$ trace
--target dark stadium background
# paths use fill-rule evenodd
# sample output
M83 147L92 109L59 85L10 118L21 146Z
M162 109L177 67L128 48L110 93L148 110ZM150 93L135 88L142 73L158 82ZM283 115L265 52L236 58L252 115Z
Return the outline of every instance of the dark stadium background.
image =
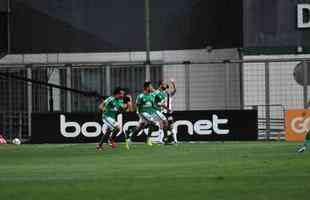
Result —
M11 0L12 14L12 41L11 53L31 53L54 52L100 52L123 51L141 51L145 50L145 41L144 0L97 0L93 1L77 0ZM208 45L218 48L237 47L242 45L242 0L236 0L232 1L228 0L205 1L207 0L157 0L151 2L150 8L151 12L151 50L160 50L197 49L205 48ZM5 31L4 33L1 37L5 37Z
M269 47L305 45L310 45L310 30L300 30L296 28L296 9L290 9L300 3L309 3L309 0L195 0L159 0L151 2L151 50L201 49L209 45L218 48L245 47ZM104 0L87 1L81 0L11 0L11 47L12 53L68 52L95 52L128 51L141 51L145 49L144 18L144 0ZM0 5L0 49L6 49L7 31L6 0L1 0Z

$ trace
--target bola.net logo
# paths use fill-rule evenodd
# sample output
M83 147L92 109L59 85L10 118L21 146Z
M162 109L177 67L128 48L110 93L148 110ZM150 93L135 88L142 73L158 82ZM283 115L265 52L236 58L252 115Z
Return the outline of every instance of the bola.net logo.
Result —
M215 114L212 115L212 120L208 120L206 119L202 120L198 120L193 123L187 120L181 120L175 121L173 129L177 132L179 127L185 127L187 130L187 134L192 135L195 133L198 135L209 135L213 134L222 135L226 135L230 133L230 129L219 128L228 124L229 120L227 119L221 119ZM61 114L60 117L60 131L63 136L69 138L73 138L77 137L81 134L89 138L93 137L97 137L101 134L105 132L105 126L97 122L86 122L80 125L78 122L71 121L67 121L65 115ZM123 131L125 131L134 126L138 126L139 122L137 121L130 121L123 123L123 116L120 114L117 119L117 123L119 124L122 129L119 134Z

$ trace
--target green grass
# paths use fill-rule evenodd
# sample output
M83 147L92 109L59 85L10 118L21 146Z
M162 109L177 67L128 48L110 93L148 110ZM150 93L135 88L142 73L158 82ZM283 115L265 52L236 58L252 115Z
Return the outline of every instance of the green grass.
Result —
M12 145L0 146L0 199L7 200L35 200L39 199L50 200L70 199L77 200L115 199L128 200L150 199L189 200L215 199L224 200L266 200L285 199L289 200L296 199L301 200L310 198L310 151L303 154L296 154L296 143L271 143L253 142L251 143L217 143L195 144L183 144L176 146L157 146L149 147L142 145L134 145L128 153L123 146L115 150L109 149L103 152L95 153L93 144L55 145L26 145L16 146Z

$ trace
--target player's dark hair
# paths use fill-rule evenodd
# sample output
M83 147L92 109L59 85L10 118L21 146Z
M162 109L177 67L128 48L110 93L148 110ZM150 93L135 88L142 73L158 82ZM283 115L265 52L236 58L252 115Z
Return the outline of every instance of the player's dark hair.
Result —
M122 88L123 92L124 90L125 95L131 94L130 93L130 89L128 88Z
M101 102L107 99L109 97L105 96L100 96L99 99L100 103Z
M120 87L118 87L114 89L113 95L117 95L118 94L122 91L124 90Z
M124 103L127 103L131 101L131 99L127 96L126 95L123 99Z
M151 82L149 81L145 81L144 84L144 86L142 87L146 88L151 86Z

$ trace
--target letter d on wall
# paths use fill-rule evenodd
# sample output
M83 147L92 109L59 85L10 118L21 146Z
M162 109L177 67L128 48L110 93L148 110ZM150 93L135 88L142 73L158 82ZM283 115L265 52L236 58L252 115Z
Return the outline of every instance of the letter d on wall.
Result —
M300 28L310 28L310 17L307 18L309 19L304 20L304 15L305 17L307 11L308 12L310 13L310 4L298 4L297 7L297 27Z

